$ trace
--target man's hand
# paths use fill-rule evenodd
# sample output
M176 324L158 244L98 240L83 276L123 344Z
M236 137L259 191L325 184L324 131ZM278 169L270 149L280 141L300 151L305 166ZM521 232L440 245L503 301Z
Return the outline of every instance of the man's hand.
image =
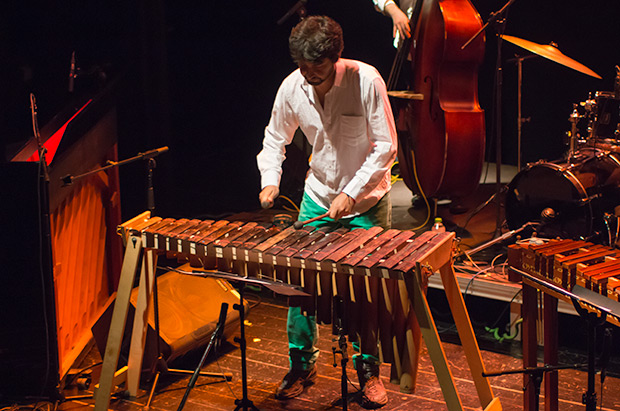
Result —
M262 208L266 209L273 207L275 199L279 196L279 188L274 185L267 185L259 194L259 200Z
M351 213L355 204L355 201L345 193L340 193L334 200L331 204L330 208L328 212L331 219L337 220L342 217Z
M385 12L392 18L393 22L393 37L396 37L397 32L400 33L401 39L407 38L411 37L409 19L405 13L394 3L390 1L385 7Z

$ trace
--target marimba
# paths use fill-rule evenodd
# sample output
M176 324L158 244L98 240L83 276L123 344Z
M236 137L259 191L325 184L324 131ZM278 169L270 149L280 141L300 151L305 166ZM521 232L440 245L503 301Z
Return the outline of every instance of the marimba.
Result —
M425 232L416 238L412 231L384 230L380 228L328 231L308 226L298 229L291 227L282 229L269 224L252 222L176 219L153 217L147 212L119 226L118 230L127 245L122 275L130 289L143 250L147 258L142 259L141 282L147 290L143 302L152 286L155 253L164 252L196 267L224 271L243 276L258 277L300 286L314 297L304 298L297 302L306 312L317 315L317 320L326 323L331 321L331 300L334 295L342 296L349 307L349 336L365 338L360 334L370 306L382 305L381 318L373 319L379 329L371 336L370 344L379 342L381 359L394 365L396 377L414 386L421 335L425 341L449 409L463 409L424 293L428 276L439 270L483 409L502 409L498 399L494 397L487 379L482 376L484 369L481 356L461 294L452 269L451 256L454 233ZM126 314L124 298L127 291L119 285L95 407L105 409L115 381L116 362ZM129 394L136 396L141 363L132 364L132 358L139 362L140 348L132 345L127 372ZM139 344L144 326L139 318L134 324L132 339ZM136 317L145 309L136 306Z
M578 285L609 298L617 302L620 284L620 251L604 246L577 240L564 239L549 241L542 244L521 243L510 246L508 252L508 264L515 269L510 272L519 276L515 280L523 281L523 304L522 309L523 321L523 363L525 368L537 366L537 348L536 321L538 317L538 301L536 290L543 291L544 341L544 360L546 365L554 366L558 365L558 299L574 303L559 290L570 292ZM545 409L550 410L558 410L558 371L549 371L545 377ZM535 409L538 398L532 385L528 383L528 377L524 374L525 398L524 408L528 410ZM591 305L583 305L582 309L599 315L598 309ZM606 320L620 327L620 321L615 316L606 316ZM518 275L520 271L530 276L529 278L522 274Z
M620 250L579 240L561 239L563 240L551 240L542 244L517 244L509 247L508 262L511 267L517 268L569 291L576 285L580 286L598 293L615 301L620 301Z

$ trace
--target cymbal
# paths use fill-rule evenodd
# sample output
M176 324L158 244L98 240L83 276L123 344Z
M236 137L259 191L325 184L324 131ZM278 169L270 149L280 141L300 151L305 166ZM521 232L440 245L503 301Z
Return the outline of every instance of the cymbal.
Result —
M502 35L503 39L536 54L562 65L590 76L601 79L599 75L587 67L563 54L555 45L542 45L530 41L507 35Z

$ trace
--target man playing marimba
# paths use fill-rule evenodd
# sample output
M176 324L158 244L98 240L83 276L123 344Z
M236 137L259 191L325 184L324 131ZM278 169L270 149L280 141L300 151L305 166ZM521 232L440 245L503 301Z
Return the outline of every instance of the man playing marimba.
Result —
M342 30L339 24L326 16L311 16L301 21L293 30L289 38L289 47L292 58L299 67L284 80L277 93L269 123L265 130L263 148L257 157L262 189L259 196L261 204L271 206L278 195L286 146L292 142L295 131L299 127L313 147L312 156L298 219L304 221L328 212L328 216L312 224L318 226L341 224L348 228L367 228L378 225L387 228L391 225L390 170L395 158L397 145L396 129L384 82L375 68L362 62L340 58L343 48ZM317 377L315 363L319 353L315 345L317 333L315 316L304 316L299 307L289 307L287 328L289 341L290 370L276 391L278 399L288 399L300 395L306 386L313 384ZM379 376L379 363L376 344L361 345L361 354L352 357L363 389L363 407L374 408L387 404L387 395Z

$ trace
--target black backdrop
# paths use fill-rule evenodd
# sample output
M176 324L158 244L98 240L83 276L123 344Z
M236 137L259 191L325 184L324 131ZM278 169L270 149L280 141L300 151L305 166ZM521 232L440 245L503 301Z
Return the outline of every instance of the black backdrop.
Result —
M258 209L259 176L255 163L277 86L294 67L287 54L287 36L297 19L295 15L282 25L275 24L296 2L292 0L218 2L214 1L76 1L48 2L28 0L4 2L0 20L0 136L3 149L9 152L32 133L27 93L34 92L39 103L39 120L42 125L71 100L66 86L71 52L75 49L80 70L75 93L94 89L99 82L119 79L119 141L120 159L160 146L168 146L171 150L158 158L155 173L155 196L158 215L182 217L220 216L228 212ZM562 52L601 74L603 80L594 79L543 58L525 60L523 74L523 115L531 120L522 127L523 161L554 160L565 152L563 136L570 127L568 120L573 104L584 100L590 92L613 89L614 66L620 63L620 6L616 0L516 0L509 11L505 33L542 44L556 42ZM359 59L375 65L386 78L395 52L391 45L391 21L375 11L371 0L308 0L307 9L310 14L327 14L342 24L345 35L344 57ZM515 53L528 54L510 43L503 43L503 163L516 164L516 109L517 83L515 64L508 61ZM129 218L146 208L146 169L143 163L134 163L121 169L123 218ZM494 31L487 31L487 52L479 76L480 103L487 112L487 157L494 162L495 151L490 126L496 46ZM504 0L473 0L474 5L485 20L491 12L502 8Z

